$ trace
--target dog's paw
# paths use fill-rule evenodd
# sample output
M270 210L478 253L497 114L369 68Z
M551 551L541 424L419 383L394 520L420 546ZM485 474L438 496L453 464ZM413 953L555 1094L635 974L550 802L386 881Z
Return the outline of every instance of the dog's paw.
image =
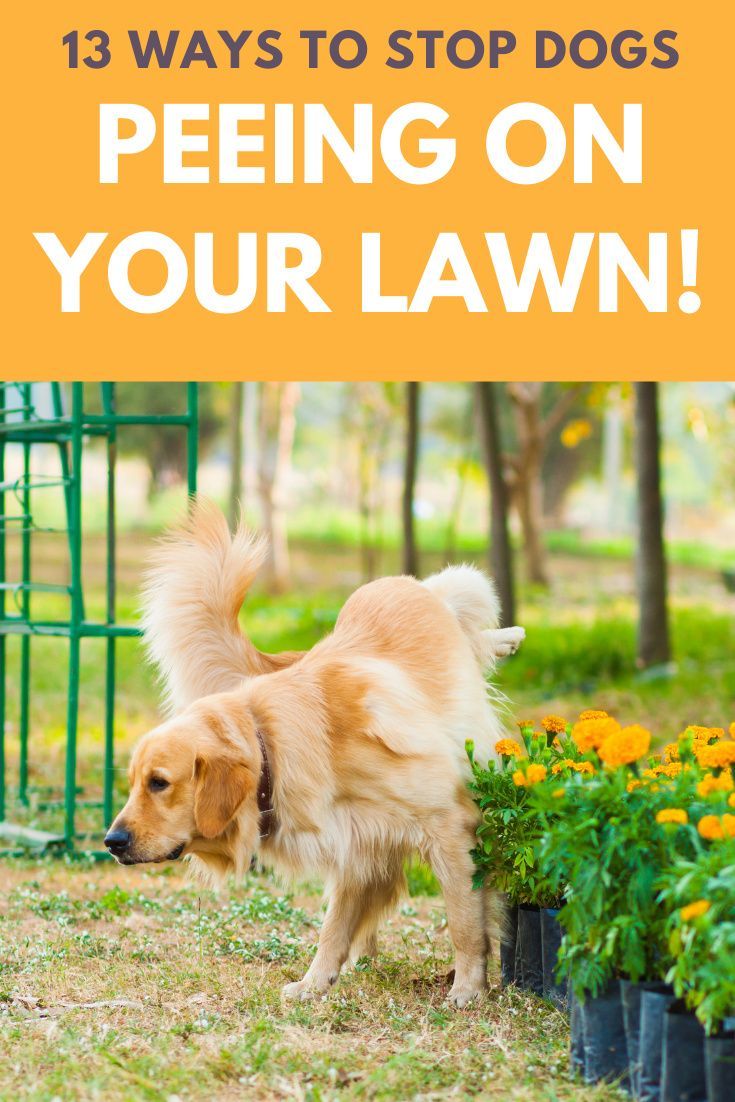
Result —
M501 629L497 629L494 633L495 652L498 657L506 657L517 652L525 638L525 629L517 626Z
M479 1001L484 996L486 988L483 986L477 986L466 984L459 984L455 983L451 989L447 997L447 1003L459 1009L463 1008L475 1001Z
M304 1001L325 995L337 981L339 974L335 972L322 977L306 974L302 980L286 984L282 989L282 997L291 1000Z
M307 1001L320 994L308 980L304 979L300 981L291 982L284 985L281 993L283 998L287 1000L300 1001Z

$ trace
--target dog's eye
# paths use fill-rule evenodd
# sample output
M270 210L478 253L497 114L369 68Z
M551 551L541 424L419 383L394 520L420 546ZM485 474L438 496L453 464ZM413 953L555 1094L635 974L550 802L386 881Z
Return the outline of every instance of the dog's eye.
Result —
M169 782L161 777L153 777L149 780L148 785L149 789L154 792L159 792L164 790L169 787Z

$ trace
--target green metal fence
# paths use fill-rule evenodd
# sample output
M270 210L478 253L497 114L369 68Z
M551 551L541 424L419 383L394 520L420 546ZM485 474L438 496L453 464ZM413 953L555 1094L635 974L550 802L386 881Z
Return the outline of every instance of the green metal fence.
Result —
M76 816L82 794L77 785L77 751L81 643L84 638L106 639L104 702L99 703L103 710L104 758L101 799L90 804L99 809L99 835L111 822L113 812L116 640L139 635L137 627L116 623L116 493L115 478L118 430L127 426L150 426L152 432L164 426L177 426L186 434L188 492L196 492L198 424L198 385L186 383L186 411L179 414L118 414L115 383L83 384L0 382L0 842L12 849L23 847L71 849L77 837ZM30 803L29 764L31 749L32 639L43 635L68 639L68 686L63 794L63 831L47 831L16 823ZM104 618L96 621L86 616L82 556L84 517L82 459L84 440L99 437L106 451L106 585ZM7 649L9 636L20 637L17 786L9 784L6 755ZM61 533L68 547L68 584L60 585L34 580L32 566L32 540L40 531ZM63 493L65 523L62 528L42 528L34 518L35 495L53 488ZM55 594L64 597L67 616L57 619L34 618L33 594ZM58 450L58 476L38 475L34 466L34 445L44 444ZM8 579L8 535L12 531L20 540L19 577ZM21 476L7 478L8 445L20 446ZM92 385L99 386L99 412L90 412L85 403ZM36 396L41 385L50 388L47 412L40 410ZM46 808L59 803L51 792ZM12 512L5 507L13 496Z

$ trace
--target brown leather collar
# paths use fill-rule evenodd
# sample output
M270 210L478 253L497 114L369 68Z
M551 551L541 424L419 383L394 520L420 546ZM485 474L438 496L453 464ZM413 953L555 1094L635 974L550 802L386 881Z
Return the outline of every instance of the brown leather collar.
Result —
M257 801L260 814L259 823L259 831L261 840L268 838L275 828L275 810L273 806L273 788L271 770L266 745L260 728L256 725L255 730L261 751L262 759L257 791Z

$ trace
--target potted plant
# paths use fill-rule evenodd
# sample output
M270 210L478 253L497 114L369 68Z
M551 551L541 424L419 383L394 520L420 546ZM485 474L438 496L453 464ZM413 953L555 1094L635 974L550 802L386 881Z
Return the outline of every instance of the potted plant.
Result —
M542 937L542 909L556 903L555 897L549 898L537 870L537 849L540 838L540 820L529 809L529 791L552 775L552 770L563 754L562 741L568 731L566 721L559 717L546 717L543 731L535 731L533 723L519 722L522 741L503 739L495 746L499 761L483 766L475 762L472 746L467 745L474 776L470 787L482 814L477 846L473 853L477 868L476 885L488 884L504 893L506 901L506 926L501 943L501 975L504 984L513 983L538 995L550 994L555 983L544 978L544 959Z
M695 857L675 861L667 877L661 900L671 911L668 923L672 961L668 976L680 1001L678 1018L670 1021L670 1036L665 1044L663 1076L665 1092L669 1081L678 1085L684 1082L690 1091L705 1091L709 1102L730 1102L735 1094L735 805L735 796L722 790L709 796L710 806L698 825L698 845Z
M600 714L580 721L571 732L579 752L584 753L594 772L585 777L576 770L560 775L558 788L543 786L533 797L538 811L551 817L545 822L539 852L541 874L557 891L565 893L565 905L559 917L565 931L559 962L581 1004L585 1042L585 1076L591 1081L628 1075L628 1052L620 978L628 985L661 980L668 965L665 915L657 901L659 875L668 862L672 844L671 826L657 817L676 801L676 787L692 785L681 766L647 759L651 735L639 726L624 728L610 717ZM631 1019L633 1081L637 1070L637 998L628 998Z

